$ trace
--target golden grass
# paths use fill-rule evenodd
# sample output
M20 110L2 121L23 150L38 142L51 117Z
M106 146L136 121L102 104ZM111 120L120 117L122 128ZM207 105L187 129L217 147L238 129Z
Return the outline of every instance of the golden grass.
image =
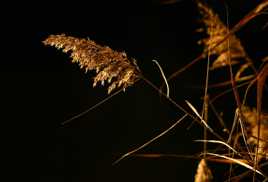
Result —
M138 156L154 158L166 156L162 154L136 154L142 149L148 146L166 134L188 116L202 124L204 128L204 136L203 140L194 140L200 142L204 142L204 151L201 159L198 165L194 182L207 182L212 181L212 173L207 164L207 161L230 164L230 171L229 180L233 179L232 172L232 165L240 165L253 172L253 182L256 178L256 174L263 176L265 180L268 180L267 175L260 170L259 165L268 160L268 114L262 111L263 94L268 73L267 56L263 58L263 66L259 67L259 70L254 67L254 61L248 55L239 39L235 34L238 30L258 15L267 9L268 5L268 1L263 1L236 24L233 28L229 29L228 20L226 24L222 22L218 14L213 11L208 5L197 1L197 6L200 12L204 26L202 30L207 36L199 41L199 44L203 45L204 49L201 55L197 56L194 60L185 66L172 74L167 79L160 65L155 61L165 82L167 89L166 94L147 79L142 74L134 59L127 57L126 53L115 51L108 47L99 45L91 40L63 35L52 35L42 42L46 45L53 46L62 50L66 53L71 52L72 62L78 63L86 71L96 70L96 74L93 85L109 83L108 94L117 89L125 89L129 86L133 85L137 80L141 79L151 86L180 110L185 114L176 122L168 128L138 147L122 155L112 164L117 164L128 157L133 156ZM198 109L187 100L186 103L193 114L188 113L186 109L175 102L169 95L169 90L168 81L169 81L188 69L194 64L201 60L206 60L207 57L207 62L205 90L204 94L202 114L199 114ZM233 101L236 105L234 109L234 116L233 121L224 121L212 103L216 102L217 98L232 91L235 97ZM209 85L209 72L225 67L229 70L230 80L210 86ZM208 125L208 111L210 107L216 115L229 136L227 137L215 132L213 128L213 120ZM247 102L247 93L256 82L256 108L250 108L246 106ZM232 89L221 93L212 99L209 98L209 88L228 85L231 84ZM243 102L240 101L240 94L237 90L243 87L235 84L246 81L242 86L249 85L243 96L245 98ZM219 144L222 150L217 150L219 146L209 150L206 145L208 143ZM227 122L232 122L232 127L227 129L226 125ZM247 69L251 69L252 74L244 75ZM236 72L232 71L233 66L240 66ZM207 130L212 134L208 139ZM215 56L215 60L211 60L211 55ZM176 154L168 156L178 156ZM167 1L172 3L176 1Z
M61 49L66 53L71 52L72 62L75 62L79 64L81 68L84 68L86 72L88 71L95 70L97 74L94 79L93 87L95 87L99 82L103 85L107 82L110 84L108 89L108 93L112 92L116 88L122 87L124 89L133 84L138 80L139 74L139 69L134 60L127 57L126 53L122 52L117 52L106 46L102 46L97 44L93 41L88 39L79 38L63 35L50 35L47 39L43 41L44 44L56 47L56 48Z
M194 182L211 182L213 178L211 170L208 167L205 159L202 159L199 163L197 169Z

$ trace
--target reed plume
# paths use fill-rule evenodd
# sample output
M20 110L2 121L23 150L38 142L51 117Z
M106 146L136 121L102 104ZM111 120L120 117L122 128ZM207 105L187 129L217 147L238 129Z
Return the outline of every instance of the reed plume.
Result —
M97 74L94 78L93 88L100 82L102 86L107 82L110 84L108 88L108 94L112 92L114 89L119 88L125 89L129 86L133 85L139 78L140 72L135 60L135 59L128 58L125 52L118 52L113 50L107 46L102 46L97 44L93 41L88 39L76 38L71 36L67 36L64 34L59 35L51 35L45 40L42 42L46 45L53 46L59 49L61 49L66 53L71 52L72 63L78 63L81 69L85 69L86 73L88 71L95 70Z
M193 182L211 182L213 178L211 170L208 167L205 159L202 159L199 163L197 169L196 175L195 176L195 181Z
M261 112L259 120L260 118L259 143L258 140L258 124L257 117L258 113L256 109L254 108L251 109L251 108L244 106L242 110L246 122L248 126L247 127L248 136L250 136L247 141L248 143L254 145L255 147L256 145L255 150L258 145L258 160L265 159L267 160L268 158L268 113Z
M203 55L205 57L208 51L210 55L215 55L216 58L211 67L211 69L215 69L223 67L228 65L229 59L232 65L240 63L242 60L245 63L251 63L250 59L247 55L240 41L234 34L230 35L228 39L219 44L225 37L229 32L229 28L223 23L218 15L210 8L206 5L198 1L197 4L199 10L202 17L201 21L203 22L206 28L199 29L203 32L205 31L208 36L207 38L204 38L197 43L204 45Z

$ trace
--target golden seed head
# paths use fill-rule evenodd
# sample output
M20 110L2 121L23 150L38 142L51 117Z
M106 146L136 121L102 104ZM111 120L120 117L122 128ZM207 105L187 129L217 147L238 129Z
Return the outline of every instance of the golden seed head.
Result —
M128 58L125 52L117 52L106 46L102 46L97 44L93 41L88 39L78 38L67 36L63 34L59 35L50 35L47 39L43 41L44 44L56 47L56 48L61 49L66 53L71 51L72 62L78 63L81 69L85 69L86 73L88 71L95 70L97 74L94 79L93 87L99 83L103 86L106 81L109 84L108 93L112 92L115 88L125 88L135 83L138 79L140 74L139 69L135 63L133 59Z

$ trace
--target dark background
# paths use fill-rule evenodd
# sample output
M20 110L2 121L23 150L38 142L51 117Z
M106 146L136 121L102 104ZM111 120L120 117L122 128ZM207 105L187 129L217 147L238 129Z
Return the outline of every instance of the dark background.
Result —
M92 74L85 74L74 64L70 63L70 58L61 51L42 45L41 41L51 34L65 34L78 37L88 37L100 44L107 45L116 50L126 51L129 56L136 58L141 69L146 77L158 86L163 82L158 69L151 59L157 59L168 76L172 73L195 58L203 49L195 43L200 39L200 35L194 31L199 27L198 20L198 14L194 2L189 0L182 0L172 4L162 4L158 1L130 1L120 2L116 1L80 2L66 2L62 3L48 2L29 2L17 3L10 5L11 9L3 14L2 31L2 56L0 65L1 99L1 122L9 127L3 127L5 143L2 148L7 153L2 157L7 160L5 168L10 170L9 180L15 177L44 182L83 181L193 181L198 160L181 158L165 158L151 159L132 157L124 160L116 166L110 166L118 157L143 143L168 127L182 116L182 112L164 99L159 97L158 93L145 83L141 81L89 113L64 126L60 125L63 121L83 111L107 97L106 88L99 87L92 89ZM193 122L189 119L182 123L168 134L144 149L139 153L157 153L187 155L194 155L202 151L202 146L192 140L202 138L202 131L200 125L194 124L190 130L185 129ZM201 98L203 89L205 64L199 63L189 71L183 74L170 84L171 90L171 95L178 103L183 104L185 99L189 100L200 109L202 102ZM268 29L263 29L263 25L267 22L267 16L254 20L243 29L238 34L253 59L263 58L268 53L262 45L266 43L263 38ZM230 24L233 25L256 5L258 1L253 2L235 1L225 1L229 6ZM225 12L223 1L210 1L211 4L225 20Z

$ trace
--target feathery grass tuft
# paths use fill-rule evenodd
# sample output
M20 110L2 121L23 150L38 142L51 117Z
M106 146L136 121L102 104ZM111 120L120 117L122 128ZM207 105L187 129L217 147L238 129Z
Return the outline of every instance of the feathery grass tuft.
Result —
M206 28L205 29L201 29L201 31L205 31L208 36L208 37L201 40L197 43L204 45L204 54L206 54L207 50L211 50L209 54L217 56L216 60L212 63L211 70L223 67L228 65L228 59L230 58L231 63L232 65L240 63L241 60L249 60L249 59L239 39L233 34L229 36L229 42L228 44L228 39L219 44L229 32L229 28L224 24L216 13L210 8L206 5L198 1L197 5L202 16L202 21L204 24Z
M211 182L213 178L211 170L208 167L205 159L202 159L199 163L197 169L196 175L195 176L195 181L193 182Z
M97 44L93 41L88 39L78 38L62 34L60 35L51 35L45 40L42 42L46 45L53 46L59 49L61 49L66 53L71 52L72 63L78 63L81 69L84 68L86 72L88 71L95 70L97 74L94 79L93 88L100 82L102 86L107 82L110 84L108 90L108 94L112 92L115 88L122 88L124 89L133 84L139 79L140 72L135 60L127 57L126 53L122 52L117 52L106 46L102 46Z
M242 111L243 111L243 114L246 119L246 122L248 125L247 129L248 133L249 137L250 136L247 142L250 144L257 146L258 144L258 158L259 162L261 159L268 159L268 114L266 113L261 113L260 118L259 144L258 141L258 128L257 115L257 111L255 108L251 109L250 108L245 106Z

